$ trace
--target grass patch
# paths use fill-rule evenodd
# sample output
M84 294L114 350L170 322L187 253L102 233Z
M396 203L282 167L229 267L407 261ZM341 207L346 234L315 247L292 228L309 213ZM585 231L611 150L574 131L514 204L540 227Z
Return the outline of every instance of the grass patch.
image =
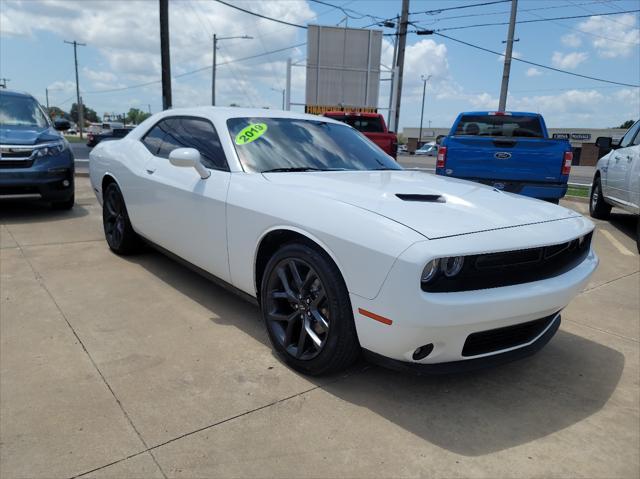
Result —
M65 135L65 139L70 143L85 143L86 141L86 137L81 139L79 136L71 135Z
M569 186L567 191L566 196L580 197L587 198L589 193L589 188L587 187L579 187Z

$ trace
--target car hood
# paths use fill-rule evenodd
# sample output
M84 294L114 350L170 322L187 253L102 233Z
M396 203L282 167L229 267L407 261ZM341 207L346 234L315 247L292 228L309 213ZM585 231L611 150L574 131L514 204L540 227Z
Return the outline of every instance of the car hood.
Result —
M23 126L12 125L0 127L0 144L19 145L34 145L40 143L58 140L62 139L61 136L54 128L40 128L29 126Z
M419 171L399 170L393 171L304 172L296 173L267 173L262 175L269 181L281 186L296 190L301 194L318 195L355 206L383 216L402 224L430 239L442 238L478 232L561 220L581 216L569 209L527 197L502 192L491 187L467 181L441 177ZM396 195L409 195L401 198Z

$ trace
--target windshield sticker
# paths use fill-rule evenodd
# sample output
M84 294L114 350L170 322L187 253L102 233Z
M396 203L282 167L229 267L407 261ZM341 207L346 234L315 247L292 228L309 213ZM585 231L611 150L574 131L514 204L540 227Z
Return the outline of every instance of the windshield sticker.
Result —
M242 145L253 142L259 138L265 133L267 129L267 125L264 123L256 123L249 125L240 131L235 138L236 145Z

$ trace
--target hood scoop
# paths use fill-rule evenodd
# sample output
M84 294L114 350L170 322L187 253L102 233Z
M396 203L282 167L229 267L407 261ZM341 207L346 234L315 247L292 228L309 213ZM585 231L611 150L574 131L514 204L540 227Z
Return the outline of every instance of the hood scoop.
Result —
M404 201L415 202L438 203L445 203L446 201L445 197L440 195L428 194L395 194L398 198Z

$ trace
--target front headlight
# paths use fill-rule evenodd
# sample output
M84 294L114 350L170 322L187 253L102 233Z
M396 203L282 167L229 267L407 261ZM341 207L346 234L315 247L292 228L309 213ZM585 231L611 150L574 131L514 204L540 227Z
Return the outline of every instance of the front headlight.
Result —
M439 266L440 260L436 258L428 262L423 271L421 278L421 283L428 283L432 281L437 277L439 270Z
M59 154L63 152L66 148L66 144L63 140L59 142L45 144L47 146L37 147L36 146L35 153L36 158L50 156L54 156Z
M421 283L425 284L433 282L439 277L441 272L446 278L452 278L458 275L462 270L464 263L464 256L457 256L455 257L446 257L433 259L427 263L423 270L421 277Z

